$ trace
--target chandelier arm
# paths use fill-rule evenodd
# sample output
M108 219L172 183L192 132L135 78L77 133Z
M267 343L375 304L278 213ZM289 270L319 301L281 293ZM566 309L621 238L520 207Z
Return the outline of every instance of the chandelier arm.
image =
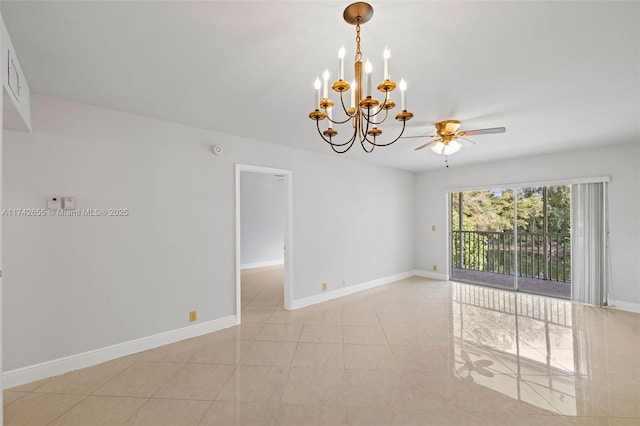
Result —
M363 135L366 140L369 129L369 125L371 124L371 117L372 117L371 113L371 109L367 109L367 113L365 117L364 116L366 123L366 127L365 127Z
M385 113L384 118L377 124L381 124L385 122L388 117L389 110L387 109L385 109Z
M343 110L347 115L348 116L349 116L348 111L346 108L344 101L343 92L340 92L340 99Z
M366 153L371 153L374 149L376 146L376 144L371 142L366 136L364 139L360 139L360 143L363 149ZM368 142L371 147L369 150L365 145L365 141Z
M355 142L356 138L356 133L355 131L350 140L345 143L340 145L331 143L330 141L330 144L333 151L340 154L346 153L352 147ZM337 149L337 147L341 146L345 146L343 145L348 145L346 148L342 149Z
M371 153L376 146L375 137L373 142L368 138L368 134L371 115L371 110L367 108L367 112L366 116L362 114L363 118L366 123L366 127L363 129L361 126L360 143L363 149L367 153ZM365 145L366 141L370 146L369 150Z
M406 121L403 121L402 128L402 129L399 135L393 140L389 142L382 144L369 141L368 142L373 144L374 145L379 147L383 147L388 146L398 141L402 136L405 130L406 126Z
M380 105L379 104L380 109L384 109L384 108L389 102L389 93L391 92L385 92L385 95L384 99Z
M366 119L369 123L374 124L378 124L371 119L376 116L381 113L381 111L379 108L375 113L371 114L369 109L369 112Z
M352 146L354 141L356 137L355 131L351 139L343 143L334 143L331 139L327 139L320 129L319 124L319 120L315 120L317 121L317 129L319 134L324 141L329 144L333 147L342 147L351 144ZM346 149L348 150L350 147Z
M377 126L378 125L382 124L387 119L389 110L385 110L385 114L384 118L380 121L378 122L370 121L370 123ZM381 113L381 110L380 110L371 117L374 117Z
M343 121L339 121L327 118L332 124L335 124L339 125L344 124L350 121L353 117L349 116L348 117L348 118Z
M375 141L375 136L373 141L372 141L367 137L369 136L365 136L364 139L360 140L363 145L363 149L369 153L373 151L373 149L377 146L386 146L384 145L378 145ZM367 151L365 147L364 149L364 143L365 141L371 145L371 150Z
M380 110L384 109L386 111L395 107L395 102L391 101L390 98L390 91L386 91L384 95L384 97L383 101L379 104L379 108Z
M371 145L371 141L369 141L367 136L369 128L369 118L370 110L367 109L367 114L365 115L362 111L361 116L362 120L366 123L366 127L363 127L362 122L358 129L356 129L356 133L358 130L360 131L358 137L359 140L363 148L367 153L368 153L372 152L366 149L364 145L364 141L368 141Z
M342 154L347 152L352 147L354 142L355 142L355 138L354 137L351 141L351 142L348 147L343 150L338 150L332 143L331 147L333 151L339 154Z
M329 121L333 124L335 124L339 125L344 124L350 121L353 118L347 118L346 120L342 121L337 121L332 119Z
M355 113L354 112L354 116L350 115L346 109L345 108L343 99L342 92L340 92L340 97L342 105L344 112L347 116L347 118L343 121L334 120L329 118L327 113L327 118L331 123L339 125L344 124L351 120L355 115ZM325 109L325 115L327 112L325 107Z
M340 98L342 106L344 112L349 118L347 121L352 118L356 116L357 112L357 108L354 109L354 111L353 115L349 114L348 110L345 105L343 95L344 92L340 92Z

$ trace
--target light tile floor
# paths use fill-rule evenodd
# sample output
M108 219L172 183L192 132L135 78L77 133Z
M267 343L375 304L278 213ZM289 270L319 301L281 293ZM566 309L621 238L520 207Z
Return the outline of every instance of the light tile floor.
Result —
M283 311L282 268L274 267L244 271L242 283L243 325L4 391L5 425L338 425L640 425L640 315L469 285L413 278L296 311Z

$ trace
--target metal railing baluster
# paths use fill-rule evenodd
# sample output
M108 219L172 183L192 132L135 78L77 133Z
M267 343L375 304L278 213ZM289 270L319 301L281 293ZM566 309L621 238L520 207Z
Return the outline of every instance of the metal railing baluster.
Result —
M562 282L571 282L570 269L571 262L569 245L570 239L570 234L566 233L547 234L546 240L543 233L531 233L519 232L516 240L510 232L460 231L452 231L452 254L454 267L462 269L490 272L509 275L513 265L513 250L517 250L517 256L516 263L519 275L525 277ZM549 275L542 273L544 261L541 244L548 244Z

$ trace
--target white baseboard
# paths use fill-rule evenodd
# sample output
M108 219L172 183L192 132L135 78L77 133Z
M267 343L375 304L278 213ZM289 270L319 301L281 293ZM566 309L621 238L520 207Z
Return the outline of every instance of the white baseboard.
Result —
M217 331L237 325L237 315L232 315L226 317L193 325L122 343L33 365L5 372L2 375L2 387L6 389L94 365L154 348Z
M449 279L449 275L445 273L440 273L428 271L418 270L414 270L416 271L413 271L415 276L418 276L423 278L427 278L444 281L448 281Z
M615 309L627 311L636 313L640 313L640 304L636 303L622 301L618 300L619 301L610 301L610 305L608 307Z
M274 260L258 262L255 262L251 263L241 264L240 268L243 270L246 269L250 269L270 266L283 265L284 263L284 259L278 259Z
M407 271L407 272L396 274L378 279L358 284L348 286L299 299L293 300L292 309L298 309L356 293L362 291L370 289L414 276L416 271Z

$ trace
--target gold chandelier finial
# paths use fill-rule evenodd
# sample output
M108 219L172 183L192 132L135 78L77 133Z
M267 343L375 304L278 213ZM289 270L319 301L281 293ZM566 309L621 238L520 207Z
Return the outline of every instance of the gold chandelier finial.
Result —
M401 79L399 86L401 93L401 110L394 118L402 123L402 128L399 135L391 141L382 143L376 139L384 132L377 127L386 121L390 109L395 108L396 104L390 98L391 92L397 88L397 84L390 79L389 72L390 52L386 48L384 52L384 66L383 81L377 85L377 90L382 93L383 99L379 100L373 97L372 88L372 65L368 59L363 66L362 59L360 30L361 25L369 21L373 15L373 8L366 2L357 2L348 6L343 13L343 17L346 22L356 26L356 52L354 60L354 79L351 84L344 80L344 63L345 49L341 47L338 55L339 59L338 78L331 86L332 90L339 94L339 102L347 118L342 121L333 119L333 112L334 102L328 98L329 74L328 69L323 73L322 82L317 77L314 85L316 92L315 110L309 114L309 118L316 121L318 133L331 147L336 153L343 153L349 150L357 139L366 152L372 152L376 146L387 146L396 142L404 133L406 122L412 118L413 114L406 109L406 83ZM332 126L344 124L351 122L353 130L351 137L344 142L337 143L332 140L339 133ZM349 108L346 107L343 93L351 91L351 103ZM320 124L326 117L328 124L328 129L321 130ZM363 80L363 71L365 76Z

